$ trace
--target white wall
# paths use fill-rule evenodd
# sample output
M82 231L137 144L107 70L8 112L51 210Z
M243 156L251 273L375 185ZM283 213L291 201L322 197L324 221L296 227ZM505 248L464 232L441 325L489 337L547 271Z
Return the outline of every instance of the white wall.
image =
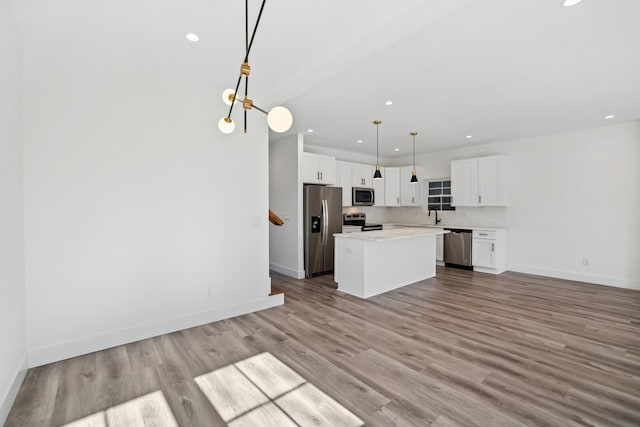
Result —
M24 256L23 201L22 140L22 61L23 43L22 36L9 6L6 0L0 0L0 426L4 423L24 375L26 364L25 337L25 301Z
M80 37L72 31L44 32L34 30L25 41L25 150L24 155L27 306L27 345L32 366L266 307L274 302L268 298L268 131L265 117L257 112L250 113L249 134L220 135L215 125L226 107L220 102L221 88L195 85L192 79L167 72L157 58L143 49L135 57L121 53L128 38L102 39L89 32ZM213 288L213 297L207 297L207 288Z
M302 180L299 169L299 157L302 152L303 138L302 134L289 136L269 143L269 208L284 220L283 226L270 226L269 242L270 266L273 270L299 279L304 277L302 206Z
M304 152L306 152L324 155L332 156L339 160L356 163L376 165L376 159L375 155L367 155L367 154L343 150L339 150L332 148L328 148L317 143L313 144L306 142L304 144ZM381 165L385 166L385 159L380 158ZM357 149L357 143L354 143L354 149Z
M419 155L416 162L425 167L429 178L450 177L450 160L505 153L508 164L508 208L464 208L443 215L445 223L456 224L505 225L500 223L505 221L508 228L508 270L631 288L640 289L640 146L640 122L636 121L590 129L493 143ZM582 258L588 259L589 266L582 266ZM425 217L429 222L434 219Z

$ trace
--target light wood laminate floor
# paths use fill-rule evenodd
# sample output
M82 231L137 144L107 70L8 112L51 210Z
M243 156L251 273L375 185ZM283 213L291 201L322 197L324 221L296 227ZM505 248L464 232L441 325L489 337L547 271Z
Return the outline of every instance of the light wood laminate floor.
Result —
M284 306L141 341L29 370L5 426L60 426L160 391L179 426L207 426L226 425L194 379L266 352L279 361L313 386L369 425L498 426L540 425L551 426L593 425L640 426L640 292L513 273L498 276L440 268L436 277L365 300L337 292L331 275L300 281L272 273L273 284L287 290ZM290 404L289 411L297 411L296 404Z

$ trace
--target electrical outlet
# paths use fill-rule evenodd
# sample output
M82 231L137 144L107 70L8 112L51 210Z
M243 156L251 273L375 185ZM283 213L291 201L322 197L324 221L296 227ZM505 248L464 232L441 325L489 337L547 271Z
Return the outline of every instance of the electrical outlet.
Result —
M210 298L211 297L213 297L213 289L212 287L208 287L206 290L206 296Z
M589 262L588 258L582 258L582 266L589 266Z

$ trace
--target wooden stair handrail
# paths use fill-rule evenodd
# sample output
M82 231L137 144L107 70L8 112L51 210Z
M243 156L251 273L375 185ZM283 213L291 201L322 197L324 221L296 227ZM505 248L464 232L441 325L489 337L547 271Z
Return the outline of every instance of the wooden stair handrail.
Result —
M273 224L277 226L282 226L284 223L284 221L277 215L271 210L269 208L269 221Z

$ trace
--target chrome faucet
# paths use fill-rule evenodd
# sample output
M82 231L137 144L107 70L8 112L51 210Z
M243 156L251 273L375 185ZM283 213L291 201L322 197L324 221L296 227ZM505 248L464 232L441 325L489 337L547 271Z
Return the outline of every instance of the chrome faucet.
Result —
M437 210L433 210L431 209L429 210L428 211L428 216L430 216L432 210L433 211L435 212L435 225L437 225L443 220L438 218Z

